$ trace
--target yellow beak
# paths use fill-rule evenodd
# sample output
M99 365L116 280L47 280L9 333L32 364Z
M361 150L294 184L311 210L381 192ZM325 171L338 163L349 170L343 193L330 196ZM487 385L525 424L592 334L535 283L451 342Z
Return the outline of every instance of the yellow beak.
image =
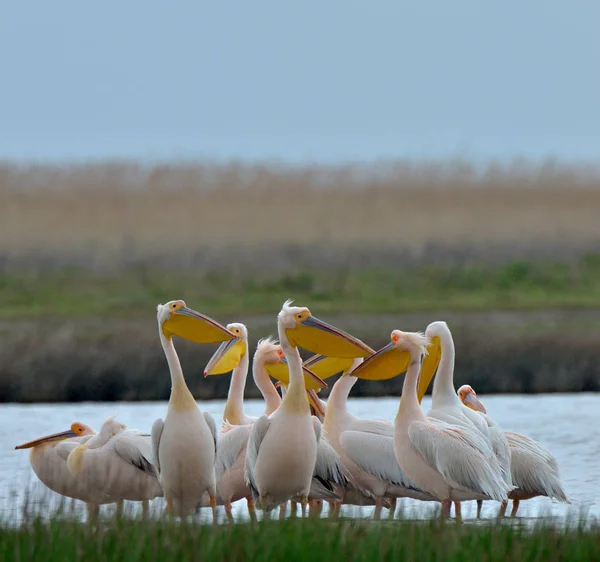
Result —
M463 404L472 409L486 414L486 409L481 401L475 395L471 393L467 393L463 400Z
M400 350L392 343L389 344L366 359L352 371L351 375L361 379L370 380L385 380L393 378L401 374L406 371L410 363L410 354L406 351Z
M31 441L15 447L15 450L31 448L44 443L49 442L55 441L59 441L79 436L72 429L62 432L53 434Z
M296 327L287 329L286 334L291 344L297 347L301 347L315 353L338 358L350 358L367 357L375 353L371 348L358 339L312 316L310 316L304 320L299 322Z
M266 363L265 368L268 374L286 386L289 384L289 371L287 362L284 357L277 363ZM313 390L317 390L321 388L326 388L329 386L322 379L309 369L303 366L304 381L306 389Z
M351 368L354 360L351 358L341 358L329 357L322 355L314 355L314 356L305 361L304 365L323 380L341 372L344 372Z
M314 390L307 390L307 396L310 404L313 408L318 415L319 413L320 418L324 418L326 412L324 407L322 403Z
M169 318L163 323L162 328L163 333L167 339L171 339L173 334L196 343L217 343L234 339L236 336L225 327L208 317L186 307L182 307L177 310L172 312Z
M237 337L231 340L223 342L216 351L208 363L204 372L204 376L224 374L229 372L237 367L246 353L246 344L241 338Z
M418 383L417 392L418 401L420 403L428 388L438 368L442 352L441 345L441 341L438 336L434 336L428 348L428 353L423 359Z

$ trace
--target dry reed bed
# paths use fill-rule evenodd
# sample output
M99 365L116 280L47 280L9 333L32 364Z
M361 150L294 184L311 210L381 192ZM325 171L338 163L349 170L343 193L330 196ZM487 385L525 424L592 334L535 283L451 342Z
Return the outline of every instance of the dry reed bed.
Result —
M337 264L377 251L384 263L404 255L426 259L449 252L503 257L530 252L566 257L600 246L600 173L589 167L568 167L550 163L537 166L523 163L504 167L492 164L481 170L459 161L434 164L384 163L361 166L307 167L193 164L144 166L133 163L104 163L61 167L0 165L0 253L5 265L55 262L97 266L119 265L137 260L179 265L191 262L226 266L248 254L259 268L274 266L292 249L309 248L308 259Z
M481 393L519 393L600 391L600 353L596 335L599 318L593 311L541 312L529 314L509 313L436 313L357 317L348 315L326 318L361 338L376 349L388 343L390 330L400 327L406 330L423 330L428 323L441 317L447 320L453 332L457 351L455 381L457 387L465 383L471 384ZM170 387L167 365L157 337L155 319L149 316L144 319L117 319L66 321L51 320L30 322L11 321L0 324L0 402L61 402L93 400L107 401L168 399ZM203 370L217 345L199 345L178 339L177 347L189 386L197 399L226 398L230 376L203 377ZM377 383L358 381L352 396L400 395L403 377ZM242 318L249 328L251 351L258 339L275 332L274 316ZM260 397L257 388L249 381L246 393L247 397ZM240 321L240 316L219 318L223 322ZM546 325L544 330L530 328L532 323Z

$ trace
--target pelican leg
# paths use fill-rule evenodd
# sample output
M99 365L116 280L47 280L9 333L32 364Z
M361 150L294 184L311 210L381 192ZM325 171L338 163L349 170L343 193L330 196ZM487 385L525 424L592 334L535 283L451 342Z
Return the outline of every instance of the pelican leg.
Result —
M279 520L284 520L286 511L287 503L281 503L279 507Z
M383 504L382 498L380 497L376 497L375 500L375 508L373 516L374 521L375 520L380 520Z
M142 503L142 519L144 520L148 519L149 511L149 500L143 500Z
M478 519L481 518L481 513L483 504L483 500L477 500L477 517Z
M297 517L297 505L298 505L296 501L291 500L290 503L290 518L294 518Z
M88 523L93 523L97 521L99 514L99 505L91 503L87 503L87 517Z
M212 512L213 518L213 524L217 524L218 522L217 516L216 501L216 497L212 495L209 495L209 501Z
M230 523L234 523L234 519L232 513L232 506L231 501L225 501L224 506L227 518Z
M512 518L516 517L517 512L520 504L520 500L516 499L513 501L512 509L510 517Z
M504 517L505 515L508 504L508 501L506 500L502 502L500 508L498 515L498 517Z
M451 505L452 504L451 500L443 500L441 503L441 518L444 519L448 519L450 515Z
M309 518L317 518L321 515L323 507L323 500L318 499L316 500L309 500Z
M306 516L306 509L308 502L308 497L306 496L302 496L301 499L300 504L301 502L301 508L302 518L305 518Z
M455 510L455 517L457 522L462 522L461 502L454 502Z
M390 501L390 507L388 511L388 520L392 520L394 519L397 503L397 498L391 498Z
M124 503L123 500L119 500L116 502L116 506L115 517L118 519L122 518L123 516Z
M335 501L329 501L328 503L329 507L329 511L328 518L332 519L336 519L338 517L339 513L339 508L340 502L333 500Z
M247 500L247 507L248 511L251 521L255 521L257 520L256 516L254 500L251 496L250 496L246 498Z

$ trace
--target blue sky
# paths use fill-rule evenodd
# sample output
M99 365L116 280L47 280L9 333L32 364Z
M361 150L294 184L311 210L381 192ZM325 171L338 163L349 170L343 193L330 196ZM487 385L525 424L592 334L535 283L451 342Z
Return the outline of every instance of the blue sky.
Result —
M537 158L553 155L565 159L591 159L600 156L600 4L593 1L506 1L456 0L452 2L348 1L173 2L141 1L89 3L68 0L60 2L1 3L0 12L0 158L51 159L122 157L166 158L180 156L275 158L298 161L409 156L424 158L460 155L476 158L527 156Z

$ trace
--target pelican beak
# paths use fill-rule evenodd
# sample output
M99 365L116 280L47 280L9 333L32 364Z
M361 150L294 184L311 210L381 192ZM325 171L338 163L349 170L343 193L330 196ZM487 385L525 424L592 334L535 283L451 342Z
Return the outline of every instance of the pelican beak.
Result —
M400 350L392 343L390 343L366 359L351 372L351 376L368 380L385 380L393 378L401 374L406 371L410 363L410 355L407 351Z
M473 410L486 414L486 409L483 404L479 400L474 393L469 392L465 396L463 400L463 404L464 404Z
M48 442L59 441L79 436L76 432L71 429L62 432L49 435L26 443L16 446L15 450L31 448Z
M307 396L310 404L318 415L317 417L324 418L326 413L322 403L314 390L307 390Z
M210 318L184 306L176 310L172 311L170 317L163 323L162 328L163 333L167 339L171 339L173 335L176 335L190 341L197 343L217 343L234 339L236 336L225 327Z
M281 358L278 363L265 363L265 369L268 374L285 385L289 385L289 371L287 362L285 358ZM327 383L309 369L303 366L304 381L306 389L315 390L328 387Z
M217 375L227 373L231 371L237 367L246 353L246 343L240 338L236 336L233 340L222 342L206 366L204 373L204 377L211 375Z
M431 338L431 342L428 348L428 353L423 359L418 382L417 393L418 401L420 403L428 388L438 368L442 353L440 336L435 336Z
M314 355L314 356L305 361L303 365L323 380L328 378L341 372L345 372L351 368L354 360L351 358L341 358L329 357L322 355Z
M299 321L295 328L286 329L286 334L291 344L308 350L314 353L325 355L330 357L347 358L367 357L375 353L371 348L358 339L312 316L308 316L305 320Z

